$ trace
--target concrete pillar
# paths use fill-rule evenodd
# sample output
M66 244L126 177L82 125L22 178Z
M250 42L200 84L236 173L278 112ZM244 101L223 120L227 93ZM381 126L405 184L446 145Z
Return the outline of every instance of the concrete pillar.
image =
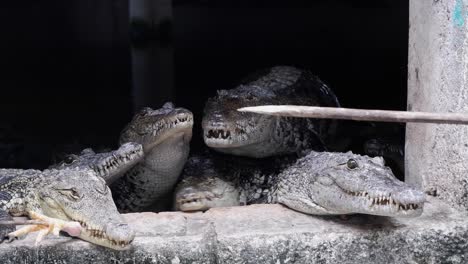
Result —
M468 0L410 0L410 13L408 79L408 111L451 112L468 112ZM408 124L406 132L406 144L405 173L407 182L425 189L435 189L438 196L457 208L468 209L468 127L455 125Z
M172 23L172 0L130 0L129 5L130 21L131 25L132 35L140 35L133 38L131 54L132 62L132 91L135 111L147 106L159 108L167 101L173 101L174 97L174 57L171 39Z

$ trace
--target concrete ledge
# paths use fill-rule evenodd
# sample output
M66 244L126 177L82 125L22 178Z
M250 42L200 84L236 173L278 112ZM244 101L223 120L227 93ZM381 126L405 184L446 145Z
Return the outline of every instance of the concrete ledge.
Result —
M10 244L6 243L0 245L0 255L1 263L171 263L413 263L468 263L468 213L454 211L432 197L427 204L423 216L415 219L399 219L370 216L352 216L347 220L343 220L338 217L320 217L304 215L279 205L258 205L210 210L205 213L182 213L176 212L127 214L126 218L137 231L137 236L133 244L133 248L127 251L115 251L67 237L49 237L38 247L33 247L35 234Z

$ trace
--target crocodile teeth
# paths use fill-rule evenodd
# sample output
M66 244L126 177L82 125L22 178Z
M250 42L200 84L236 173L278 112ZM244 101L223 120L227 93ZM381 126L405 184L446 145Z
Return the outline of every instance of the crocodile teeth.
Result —
M222 129L215 129L213 130L209 130L207 134L207 137L210 138L218 138L227 139L231 137L231 132L228 130L226 131Z

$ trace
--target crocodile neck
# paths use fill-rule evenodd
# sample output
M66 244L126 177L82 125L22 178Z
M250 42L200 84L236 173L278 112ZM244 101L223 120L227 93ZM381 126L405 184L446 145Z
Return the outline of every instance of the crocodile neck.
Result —
M275 153L286 154L297 153L301 151L313 148L314 150L319 151L326 150L325 144L322 140L322 138L326 138L324 131L319 131L321 125L318 120L300 118L286 117L278 117L271 139L274 143L270 144L278 146Z
M144 160L128 171L121 180L115 183L112 187L115 194L114 198L117 206L121 212L131 212L151 209L155 200L167 198L168 194L172 191L175 184L188 157L190 137L185 133L177 133L155 146L145 154Z
M284 155L260 159L242 158L233 159L233 160L230 171L224 173L227 177L228 180L237 180L242 194L240 202L242 205L244 199L246 204L271 203L277 203L278 199L278 184L281 179L278 177L281 171L294 164L299 156L295 154L290 155ZM240 167L244 169L236 168Z

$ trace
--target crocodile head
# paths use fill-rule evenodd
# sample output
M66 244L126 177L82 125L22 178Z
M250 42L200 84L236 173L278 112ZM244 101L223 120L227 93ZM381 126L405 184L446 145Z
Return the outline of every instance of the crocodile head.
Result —
M325 143L334 137L336 124L326 120L302 119L298 118L270 116L236 111L240 108L263 105L307 105L337 107L339 103L334 94L319 78L313 75L308 71L288 66L275 66L254 73L246 78L238 87L228 90L220 90L216 96L208 100L205 106L202 124L204 140L207 146L219 152L235 155L257 158L269 157L278 155L295 153L304 149L310 149L321 150L325 149Z
M419 216L422 212L425 199L424 193L400 181L395 177L390 168L386 167L381 157L372 158L351 153L317 152L312 152L305 157L298 160L296 164L285 170L279 176L280 180L277 191L277 201L293 209L310 214L351 214L356 213L400 217L412 217Z
M148 107L141 110L123 130L120 137L120 143L122 144L126 142L136 142L142 144L145 155L155 147L171 138L178 137L182 137L182 143L189 143L192 135L193 119L193 115L189 110L182 108L177 108L170 102L163 104L162 108L154 110Z
M218 91L217 96L208 100L205 106L202 124L204 141L206 145L220 152L237 155L250 156L254 153L263 153L262 149L267 146L272 137L276 125L277 117L236 111L238 108L250 106L280 104L276 101L274 92L255 86L241 86L235 89Z
M44 178L35 189L38 205L47 216L68 221L75 221L81 223L81 231L78 237L89 242L103 246L119 250L127 249L135 236L133 229L127 224L117 210L110 191L104 180L91 170L74 169L44 170Z
M220 207L235 206L239 205L240 194L239 190L234 183L226 180L218 174L223 173L217 170L212 159L207 156L193 156L186 162L182 176L182 180L178 183L174 193L174 209L182 211L205 211L214 207Z
M51 166L50 168L60 169L67 168L76 168L85 169L89 168L93 170L107 182L107 184L110 184L132 167L143 159L143 150L141 145L137 143L129 142L124 144L123 144L116 150L108 152L96 153L90 148L85 149L78 155L73 154L67 155L61 163Z
M183 180L179 182L175 190L175 209L182 211L204 211L216 207L224 207L240 205L240 192L238 187L236 187L234 183L224 179L224 177L220 177L214 167L211 159L207 159L203 157L194 156L189 159L183 173Z
M240 194L239 190L232 182L226 181L218 177L205 176L201 178L196 176L192 176L184 179L177 187L175 193L175 209L182 211L205 211L211 208L236 206L240 205Z

